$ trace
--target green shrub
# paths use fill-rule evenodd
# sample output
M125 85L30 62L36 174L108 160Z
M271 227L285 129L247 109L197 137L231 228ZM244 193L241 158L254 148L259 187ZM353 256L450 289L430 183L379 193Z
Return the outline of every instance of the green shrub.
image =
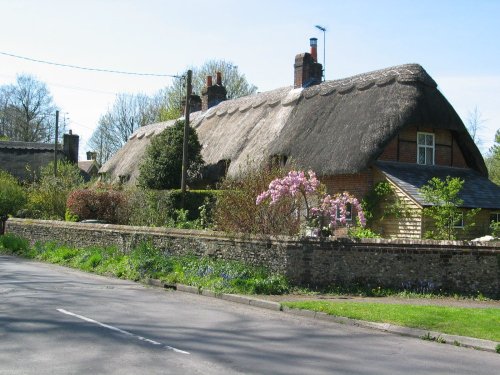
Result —
M9 233L4 235L0 236L0 249L10 253L22 256L29 256L29 251L30 247L29 245L29 241L25 239L15 235Z
M26 202L26 195L23 189L19 184L16 178L4 171L0 169L0 221L6 220L7 216L14 214L24 206Z
M184 121L178 121L172 126L168 127L161 133L157 136L152 138L151 143L146 150L146 152L143 162L140 167L139 184L142 188L157 189L172 189L181 187L181 180L183 151ZM188 147L189 150L187 164L188 169L187 173L190 180L194 182L203 163L201 155L201 145L198 139L195 129L189 128Z
M160 190L134 189L126 192L128 202L127 209L128 225L151 226L170 226L179 219L179 212L182 208L182 194L180 190ZM202 190L198 191L187 191L185 199L185 209L187 212L185 221L193 221L200 219L199 225L203 228L210 227L212 220L212 213L217 197L218 192L211 190Z
M381 238L381 236L370 229L368 228L364 228L360 226L357 226L349 228L348 232L348 236L352 238L356 238L358 239L365 238Z
M491 235L496 238L500 238L500 222L491 222L490 227L491 231Z
M20 214L25 217L48 219L64 220L66 212L66 204L68 196L71 191L83 185L83 180L80 174L80 171L77 165L66 161L60 161L58 164L58 174L56 178L54 175L54 167L53 162L42 168L40 178L31 184L28 188L28 203L25 211Z

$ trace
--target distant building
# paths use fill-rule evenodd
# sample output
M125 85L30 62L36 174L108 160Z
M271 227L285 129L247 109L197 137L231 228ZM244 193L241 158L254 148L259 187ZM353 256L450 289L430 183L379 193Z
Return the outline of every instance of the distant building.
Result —
M90 180L98 177L98 173L100 166L96 159L97 153L88 151L86 154L87 156L87 160L78 162L78 165L81 171L83 177L86 182L90 181Z
M34 178L33 174L38 176L41 168L54 161L54 149L55 145L51 143L23 142L12 141L0 141L0 169L4 170L21 180L30 180ZM64 134L63 139L63 144L58 144L58 151L57 149L58 160L67 160L73 163L78 163L79 141L79 136L69 131L69 134Z

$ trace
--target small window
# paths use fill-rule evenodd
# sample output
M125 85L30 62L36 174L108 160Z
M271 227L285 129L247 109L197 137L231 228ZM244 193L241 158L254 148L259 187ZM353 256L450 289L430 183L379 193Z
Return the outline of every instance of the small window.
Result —
M490 223L494 222L495 223L499 223L500 221L500 212L496 213L491 213L490 216Z
M454 228L463 228L464 226L464 218L463 213L459 213L455 218L453 225Z
M270 158L269 163L271 167L285 167L288 159L289 158L285 155L272 155Z
M346 206L346 220L348 221L352 221L352 205L349 203L347 203ZM338 220L340 219L341 215L340 209L336 211L336 216Z
M427 165L434 165L435 144L434 137L434 133L429 133L417 132L417 160L418 164Z

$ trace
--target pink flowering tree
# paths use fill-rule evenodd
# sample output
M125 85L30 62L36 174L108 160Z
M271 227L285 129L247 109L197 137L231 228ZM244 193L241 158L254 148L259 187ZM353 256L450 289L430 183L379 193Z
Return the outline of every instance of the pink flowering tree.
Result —
M305 218L307 225L316 227L315 233L319 234L326 221L330 228L335 228L338 224L345 225L348 220L348 214L350 210L355 209L357 213L358 220L360 225L364 226L366 222L361 205L357 199L346 192L332 196L324 194L320 182L313 171L308 171L307 174L302 171L291 171L285 177L276 179L271 182L268 189L257 196L256 203L258 205L270 199L270 205L275 204L282 199L292 197L296 203L297 210L300 211L300 202L303 201L305 206ZM318 206L311 206L315 202Z
M256 202L257 205L270 198L271 199L270 204L274 204L285 197L293 197L299 207L300 206L299 202L303 199L305 206L305 212L306 219L310 219L310 199L317 191L320 186L320 183L313 171L308 171L307 175L302 171L291 171L284 177L273 180L269 185L269 189L263 192L257 197Z
M353 208L356 211L359 224L364 227L366 223L366 221L362 207L358 199L346 192L341 193L343 194L337 194L332 197L329 195L325 195L320 204L319 207L315 207L311 209L312 216L318 218L321 226L324 221L327 220L330 227L335 228L338 224L345 225L348 219L348 214L352 212Z

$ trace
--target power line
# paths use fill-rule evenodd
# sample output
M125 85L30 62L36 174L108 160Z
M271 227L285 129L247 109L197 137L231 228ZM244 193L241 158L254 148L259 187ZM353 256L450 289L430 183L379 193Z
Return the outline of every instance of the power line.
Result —
M69 68L89 71L93 71L109 73L121 74L128 75L145 76L162 77L181 78L181 76L175 75L166 74L148 73L128 72L108 69L85 67L75 65L65 64L36 59L28 57L22 56L0 51L0 55L3 55L19 59L40 63L57 66Z

